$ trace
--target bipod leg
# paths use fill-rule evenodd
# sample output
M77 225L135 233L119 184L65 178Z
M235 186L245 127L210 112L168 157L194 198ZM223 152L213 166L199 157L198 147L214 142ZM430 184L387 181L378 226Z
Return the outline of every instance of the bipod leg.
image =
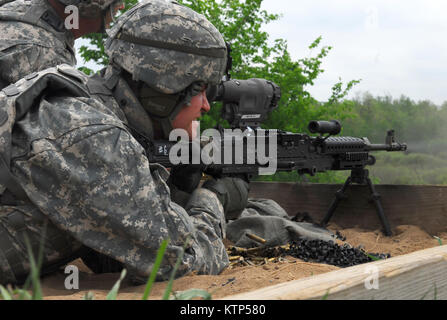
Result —
M329 207L328 211L323 219L320 224L323 227L325 227L332 217L338 205L341 200L346 198L345 192L348 187L351 183L353 178L349 177L348 177L341 189L338 190L335 194L335 198L332 202L330 207Z
M377 211L379 217L381 221L384 228L384 232L386 236L392 236L390 225L386 216L385 215L380 199L380 194L376 192L375 188L370 178L366 177L367 184L369 187L372 196L372 200L374 201Z

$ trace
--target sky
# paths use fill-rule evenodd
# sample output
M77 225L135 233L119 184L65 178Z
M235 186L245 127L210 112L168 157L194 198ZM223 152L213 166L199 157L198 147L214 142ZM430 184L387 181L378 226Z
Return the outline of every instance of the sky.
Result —
M360 84L356 85L347 98L352 98L368 92L376 96L391 95L394 99L404 95L416 101L423 100L430 100L436 104L440 105L447 100L447 1L441 0L311 0L263 0L262 8L270 13L277 13L283 15L280 19L265 26L264 30L270 35L270 40L281 38L287 41L290 52L295 59L312 56L318 53L317 49L309 50L309 45L319 36L323 37L322 45L333 47L329 54L323 61L322 67L325 71L308 90L319 101L326 101L331 96L331 87L341 79L346 83L351 80L361 80ZM82 58L78 57L79 65L83 65ZM78 40L77 48L83 43ZM89 66L97 69L93 64Z

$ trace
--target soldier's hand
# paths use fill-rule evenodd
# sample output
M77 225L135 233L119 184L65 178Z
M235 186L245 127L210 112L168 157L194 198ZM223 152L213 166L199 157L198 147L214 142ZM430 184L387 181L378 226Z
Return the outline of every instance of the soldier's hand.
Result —
M188 202L192 192L197 189L201 180L202 176L202 169L200 166L188 165L180 165L171 169L170 176L167 182L171 192L171 200L176 203L183 207L185 207Z
M200 182L202 177L202 167L193 165L180 165L171 169L170 176L168 180L168 186L174 186L178 189L184 192L191 193L198 188Z
M226 177L224 178L207 180L202 187L212 191L215 193L221 202L224 208L225 218L228 220L233 220L238 218L246 207L247 206L249 190L249 184L245 178L233 177Z

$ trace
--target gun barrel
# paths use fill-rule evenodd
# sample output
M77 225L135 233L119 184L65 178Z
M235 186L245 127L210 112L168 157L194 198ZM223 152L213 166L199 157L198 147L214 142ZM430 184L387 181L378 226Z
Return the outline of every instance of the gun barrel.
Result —
M390 144L369 144L368 146L368 150L371 151L386 151L391 152L406 151L407 149L407 144L403 143L392 143Z
M386 151L390 152L399 151L406 151L407 149L407 144L405 143L400 143L396 141L395 136L395 131L393 130L388 130L386 138L385 144L370 144L367 138L364 138L368 143L369 150L374 151Z

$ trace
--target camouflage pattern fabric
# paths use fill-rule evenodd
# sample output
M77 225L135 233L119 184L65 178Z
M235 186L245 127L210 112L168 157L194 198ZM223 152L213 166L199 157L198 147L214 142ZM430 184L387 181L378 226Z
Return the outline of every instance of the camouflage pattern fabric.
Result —
M247 237L246 233L254 234L266 240L265 246L275 246L287 244L294 240L301 238L312 240L334 241L335 235L331 232L319 226L309 223L292 221L285 210L276 202L270 199L249 199L246 208L238 219L228 223L226 231L227 238L239 247L249 248L259 246L260 244Z
M182 276L192 271L202 274L218 274L229 264L228 257L223 242L225 223L222 205L213 192L203 189L195 189L185 209L171 201L169 188L166 183L167 173L162 166L150 166L143 148L128 131L125 120L114 112L114 107L106 106L96 99L84 97L64 96L59 92L54 95L48 94L34 102L29 112L17 122L13 134L11 170L28 195L33 205L18 208L0 207L2 235L11 230L10 221L6 218L12 209L25 217L31 217L38 211L48 218L52 230L59 230L62 237L73 239L65 245L63 253L56 249L48 257L47 265L57 263L70 253L74 253L81 243L120 262L141 281L145 281L153 266L157 252L163 240L171 239L157 279L163 280L168 278L187 239L191 238L176 276ZM24 248L13 232L0 246L1 284L10 281L11 267L5 257L5 248L16 248L23 253ZM13 255L22 272L28 271L26 255ZM32 219L23 219L23 228L40 232ZM0 105L8 98L0 91ZM24 274L13 274L17 278Z
M71 237L67 232L63 232L48 221L48 218L39 211L36 207L28 205L20 205L16 206L0 206L0 284L15 283L19 284L23 283L30 270L26 239L28 239L35 259L37 259L40 248L39 247L41 240L44 240L42 270L41 275L55 271L59 267L75 259L81 254L82 244Z
M111 61L131 74L134 81L144 81L149 87L166 94L173 94L181 92L194 82L204 82L210 84L220 83L227 65L227 47L219 31L202 15L195 12L191 9L175 3L162 0L152 0L148 2L142 2L122 15L119 20L108 32L109 38L105 45L105 49Z
M74 42L74 38L71 32L64 29L60 31L45 21L50 21L48 16L52 17L51 21L58 22L63 28L63 21L55 19L56 15L46 0L35 0L31 1L19 0L15 0L0 7L0 57L0 89L18 80L31 73L64 63L75 66L76 60L73 48Z

